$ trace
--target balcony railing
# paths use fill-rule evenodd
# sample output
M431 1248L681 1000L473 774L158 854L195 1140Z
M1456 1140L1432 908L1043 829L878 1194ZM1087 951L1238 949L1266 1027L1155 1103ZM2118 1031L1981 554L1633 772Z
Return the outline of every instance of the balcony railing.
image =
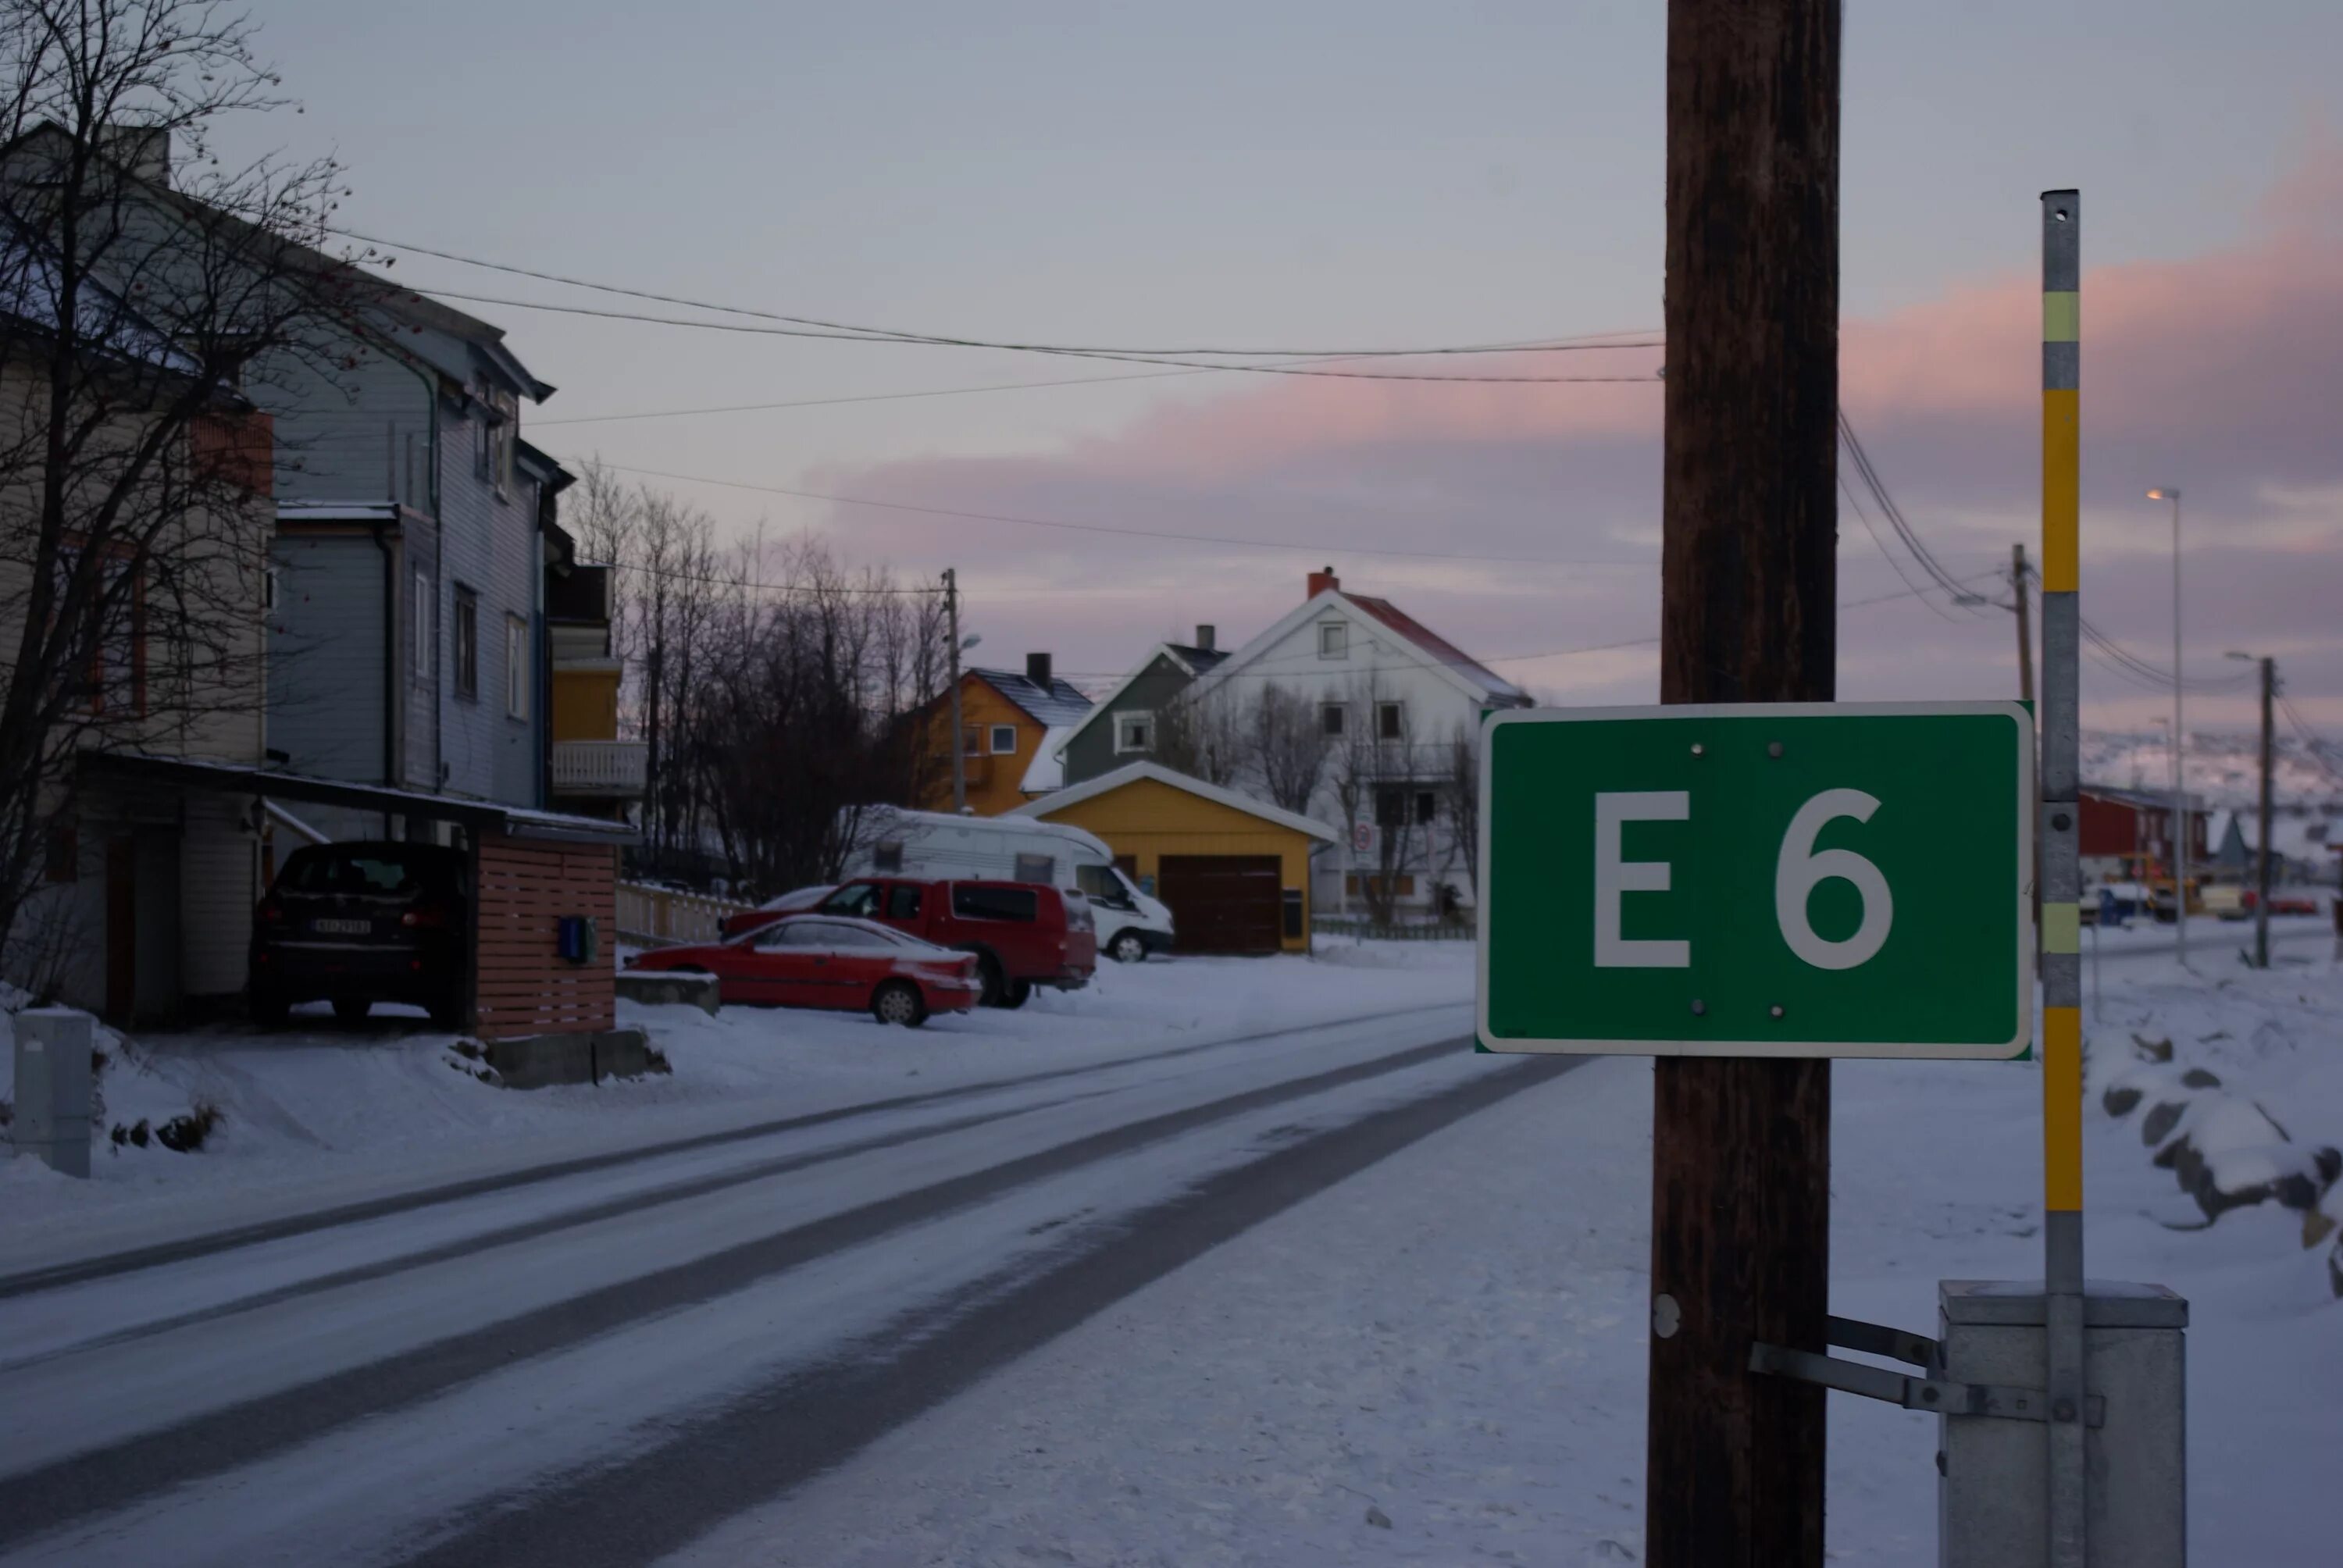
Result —
M551 789L558 795L608 798L639 798L646 792L648 748L645 742L629 740L570 740L553 743L551 761Z

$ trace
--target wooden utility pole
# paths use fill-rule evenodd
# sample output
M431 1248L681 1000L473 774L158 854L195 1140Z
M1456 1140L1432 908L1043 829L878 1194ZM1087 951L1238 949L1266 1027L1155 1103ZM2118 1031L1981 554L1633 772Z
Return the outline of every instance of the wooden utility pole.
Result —
M1669 703L1829 700L1835 699L1840 0L1670 0L1668 29L1662 700ZM1831 1077L1828 1060L1659 1058L1655 1086L1646 1561L1655 1568L1812 1568L1823 1562L1825 1410L1822 1387L1748 1372L1753 1341L1822 1353L1826 1348Z
M2024 543L2013 544L2012 585L2016 612L2020 693L2021 699L2031 703L2036 698L2035 669L2032 652L2029 605L2029 576Z
M948 568L943 572L950 654L950 709L951 731L949 743L951 761L952 805L955 814L966 811L965 752L960 658L961 647L959 627L956 568Z

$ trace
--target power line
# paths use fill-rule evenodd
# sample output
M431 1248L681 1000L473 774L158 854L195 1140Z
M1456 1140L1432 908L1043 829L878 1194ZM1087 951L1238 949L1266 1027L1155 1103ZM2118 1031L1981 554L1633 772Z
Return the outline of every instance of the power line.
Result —
M1924 589L1930 585L1914 583L1902 566L1881 539L1869 517L1842 474L1838 479L1840 488L1884 558L1913 595L1921 597L1923 602L1941 619L1956 623L1959 618L1940 607L1926 596Z
M1172 369L930 389L637 412L599 416L531 419L531 428L600 423L939 397L974 394L1182 377L1212 374L1221 367Z
M1590 567L1628 567L1647 564L1640 561L1494 555L1319 542L1286 543L1229 536L1121 527L902 503L784 487L727 480L627 466L572 457L572 463L599 462L600 467L629 474L806 499L930 516L994 522L1116 537L1162 539L1275 550L1321 556L1330 553L1483 562L1511 565Z
M1106 350L980 343L947 344L943 341L693 319L423 288L409 289L417 296L561 314L737 334L930 347L939 346L1012 348L1024 352L1112 362L1170 366L1241 373L1365 380L1504 385L1584 384L1661 384L1658 374L1629 376L1483 376L1392 372L1347 371L1261 363L1206 364L1195 359ZM1329 358L1406 357L1420 354L1541 352L1567 346L1541 345L1519 349L1476 348L1376 351L1322 357ZM1644 347L1639 345L1587 345L1575 347Z
M1513 351L1496 346L1444 346L1423 348L1320 349L1196 347L1157 348L1060 345L926 333L866 326L699 300L534 269L333 227L328 232L366 244L415 253L479 268L608 294L725 314L743 316L866 340L1042 353L1132 357L1332 357L1342 358L1481 354ZM1661 338L1654 329L1617 329L1542 340L1539 351L1658 346ZM547 309L574 308L451 294L445 297Z

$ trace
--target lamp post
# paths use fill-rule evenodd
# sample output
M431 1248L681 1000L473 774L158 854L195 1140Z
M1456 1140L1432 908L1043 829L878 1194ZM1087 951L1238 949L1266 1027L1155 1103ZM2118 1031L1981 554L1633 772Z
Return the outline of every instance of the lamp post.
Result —
M2148 499L2170 502L2173 545L2173 780L2176 890L2176 938L2179 963L2187 967L2187 883L2188 871L2190 824L2187 809L2182 752L2183 748L2181 662L2181 490L2171 487L2157 487L2146 492Z
M2275 658L2230 650L2227 658L2258 664L2260 678L2260 714L2258 821L2256 873L2255 946L2254 963L2257 969L2268 968L2268 919L2271 885L2273 795L2274 700L2276 686Z

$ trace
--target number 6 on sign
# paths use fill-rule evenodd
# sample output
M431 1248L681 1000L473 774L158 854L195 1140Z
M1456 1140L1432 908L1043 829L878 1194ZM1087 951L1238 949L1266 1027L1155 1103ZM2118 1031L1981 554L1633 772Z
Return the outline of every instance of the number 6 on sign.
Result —
M1823 826L1842 816L1867 822L1881 802L1861 790L1843 788L1825 790L1805 802L1792 819L1778 852L1775 885L1775 916L1784 939L1796 957L1825 971L1854 969L1875 956L1886 942L1895 913L1891 890L1883 874L1872 861L1848 849L1815 851L1812 847ZM1855 933L1835 942L1819 936L1808 920L1808 898L1816 885L1833 878L1849 882L1860 895L1864 913Z

